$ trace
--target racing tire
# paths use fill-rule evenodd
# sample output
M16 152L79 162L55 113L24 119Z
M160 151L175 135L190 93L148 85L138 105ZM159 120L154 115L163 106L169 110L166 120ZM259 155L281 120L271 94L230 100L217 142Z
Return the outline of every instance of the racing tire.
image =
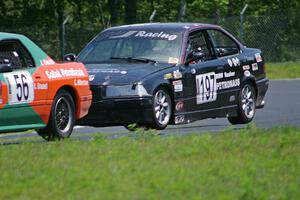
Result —
M254 88L252 84L248 83L246 83L242 88L239 93L238 105L238 109L237 111L238 115L234 117L228 117L229 122L232 124L245 124L251 122L254 117L256 110L256 93Z
M169 93L165 88L159 87L154 93L153 97L152 114L152 124L149 125L148 128L154 128L152 129L162 130L166 128L169 123L171 119L172 113L172 101Z
M59 140L67 138L71 135L75 122L75 106L73 98L68 91L62 89L62 90L59 91L55 97L51 108L49 121L46 127L37 131L39 135L48 141Z

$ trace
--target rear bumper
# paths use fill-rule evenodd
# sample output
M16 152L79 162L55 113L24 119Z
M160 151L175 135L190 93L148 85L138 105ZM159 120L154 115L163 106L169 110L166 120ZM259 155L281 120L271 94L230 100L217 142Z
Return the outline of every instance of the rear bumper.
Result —
M106 126L122 125L126 125L137 122L138 123L147 123L151 122L152 118L152 97L151 96L147 97L123 98L107 99L96 102L93 102L89 110L88 115L77 121L77 125L88 125L97 127Z
M79 105L77 111L76 116L78 119L83 117L87 115L90 107L92 103L92 95L87 95L89 96L82 96L79 98L79 102L77 102L77 104L79 103Z
M256 108L263 108L265 104L265 103L264 99L269 86L269 80L267 78L263 78L265 79L262 79L256 82L257 88L257 95Z

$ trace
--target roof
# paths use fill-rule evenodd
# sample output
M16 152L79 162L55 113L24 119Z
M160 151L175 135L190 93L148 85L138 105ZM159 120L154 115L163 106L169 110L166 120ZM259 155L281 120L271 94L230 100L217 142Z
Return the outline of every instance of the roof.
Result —
M38 46L35 43L25 36L24 35L12 33L0 32L0 41L3 40L10 40L14 39L15 40L19 40L27 49L30 53L35 62L36 66L41 66L42 61L48 57L48 55Z
M10 33L4 32L0 32L0 40L7 39L20 39L26 37L20 34Z
M105 31L109 31L128 30L134 30L141 29L145 30L150 29L148 30L154 29L165 30L184 31L193 29L198 28L220 28L219 26L210 24L200 23L144 23L140 24L124 25L120 26L112 27L105 30Z

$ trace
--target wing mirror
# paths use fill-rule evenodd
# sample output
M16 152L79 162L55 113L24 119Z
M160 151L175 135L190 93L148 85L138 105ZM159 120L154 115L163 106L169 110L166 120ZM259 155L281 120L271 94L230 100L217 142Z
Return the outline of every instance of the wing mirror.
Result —
M206 56L205 55L202 51L203 50L199 50L197 51L193 51L188 54L185 64L187 65L192 62L201 60L202 59Z
M5 64L0 64L0 73L11 72L13 71L13 69L11 65L12 64L7 63Z
M70 53L65 55L64 54L63 60L67 62L70 62L75 61L76 57L76 54L72 53Z

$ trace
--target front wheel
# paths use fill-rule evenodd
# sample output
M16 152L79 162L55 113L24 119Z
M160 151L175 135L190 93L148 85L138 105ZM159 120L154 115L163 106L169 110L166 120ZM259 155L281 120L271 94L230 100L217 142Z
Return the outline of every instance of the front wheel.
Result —
M161 130L166 128L170 121L172 113L172 103L171 98L167 90L163 88L160 88L156 90L153 97L152 116L152 123L151 128Z
M234 117L228 117L229 122L232 124L245 124L251 122L254 117L256 109L256 93L254 87L250 84L248 83L243 86L243 87L240 91L239 95L238 104L238 116Z
M66 138L70 136L73 130L73 129L75 122L75 106L74 101L72 97L68 91L64 90L60 90L55 97L51 109L50 116L48 124L45 129L38 130L38 134L44 138L45 139L49 141L58 139L58 140Z

